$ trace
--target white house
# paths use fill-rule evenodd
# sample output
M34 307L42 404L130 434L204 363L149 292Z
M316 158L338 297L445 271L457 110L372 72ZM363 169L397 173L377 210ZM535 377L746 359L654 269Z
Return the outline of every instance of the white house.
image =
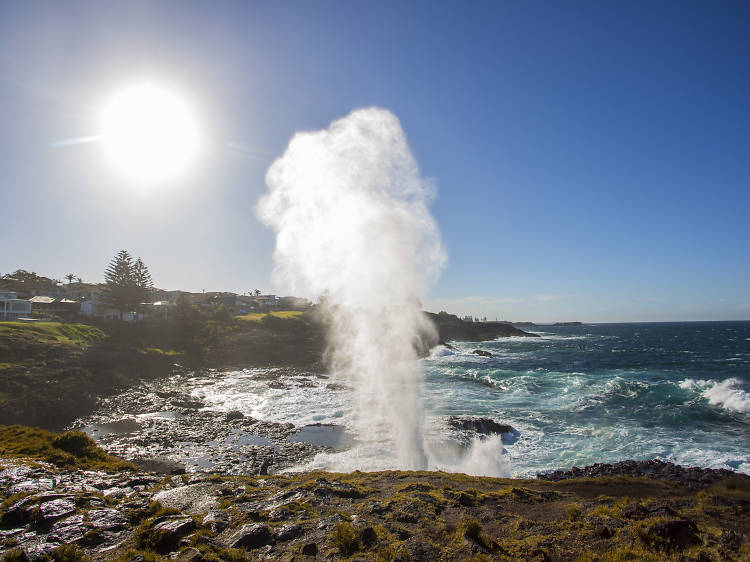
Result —
M32 303L28 300L17 298L17 293L12 291L0 290L0 320L5 321L15 320L19 318L29 316L32 309Z

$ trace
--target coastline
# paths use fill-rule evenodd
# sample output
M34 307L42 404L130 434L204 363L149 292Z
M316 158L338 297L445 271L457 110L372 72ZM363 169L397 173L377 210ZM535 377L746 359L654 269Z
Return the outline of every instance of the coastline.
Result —
M537 479L513 480L437 472L311 473L270 476L223 476L212 474L168 475L140 472L109 473L67 469L45 463L0 458L0 488L4 500L0 509L0 554L9 560L41 560L47 555L67 560L245 560L268 559L299 560L330 559L431 560L479 559L488 560L743 560L750 554L750 478L723 478L694 488L652 477L624 476L582 477L553 482Z

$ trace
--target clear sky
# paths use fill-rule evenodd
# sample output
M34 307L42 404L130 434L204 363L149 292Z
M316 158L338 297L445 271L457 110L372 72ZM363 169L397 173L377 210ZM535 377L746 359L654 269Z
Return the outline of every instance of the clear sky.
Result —
M0 2L0 274L23 268L58 277L70 272L98 282L108 262L121 247L143 258L160 288L194 290L275 291L271 281L273 234L257 220L253 207L264 190L264 173L297 130L319 129L356 108L377 105L398 114L424 175L434 179L438 193L432 207L448 254L447 268L425 302L428 308L512 320L648 321L649 320L750 319L750 6L747 2L442 2L432 1L128 2ZM99 142L55 144L98 134L100 109L118 89L148 79L178 93L194 110L205 146L187 177L180 182L137 190L107 164Z

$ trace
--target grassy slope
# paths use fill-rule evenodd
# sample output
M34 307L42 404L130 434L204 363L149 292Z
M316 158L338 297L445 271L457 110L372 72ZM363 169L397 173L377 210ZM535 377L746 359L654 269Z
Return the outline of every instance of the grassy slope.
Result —
M0 457L9 458L25 458L53 463L61 467L91 470L117 471L125 469L135 469L132 465L118 458L108 455L91 440L85 433L77 431L71 431L60 434L37 428L33 428L19 425L7 426L0 425Z
M0 349L14 345L35 344L48 344L69 346L86 347L106 340L106 334L98 328L85 324L70 324L58 322L0 322Z

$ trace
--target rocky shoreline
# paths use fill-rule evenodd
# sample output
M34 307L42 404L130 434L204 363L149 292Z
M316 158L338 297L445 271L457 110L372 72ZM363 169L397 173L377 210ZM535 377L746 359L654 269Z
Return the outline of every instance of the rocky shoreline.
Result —
M626 476L602 476L602 464L580 469L584 477L559 481L480 478L437 472L394 472L335 474L318 472L284 476L220 476L213 474L168 475L140 472L110 473L60 468L46 463L0 458L0 555L5 560L119 560L133 562L168 559L184 561L215 560L312 560L319 559L450 560L471 558L505 560L565 560L584 559L695 560L744 560L750 553L750 483L748 478L717 479L717 471L703 471L714 482L689 480L689 487L674 482L668 471L651 470L648 479Z
M736 478L750 482L750 475L737 473L724 469L711 469L696 467L685 467L657 459L643 461L627 460L612 464L604 463L598 463L580 468L575 466L569 470L556 470L549 472L538 473L536 478L549 481L558 481L576 478L614 476L645 477L664 480L693 489L700 489L710 486L728 478Z

